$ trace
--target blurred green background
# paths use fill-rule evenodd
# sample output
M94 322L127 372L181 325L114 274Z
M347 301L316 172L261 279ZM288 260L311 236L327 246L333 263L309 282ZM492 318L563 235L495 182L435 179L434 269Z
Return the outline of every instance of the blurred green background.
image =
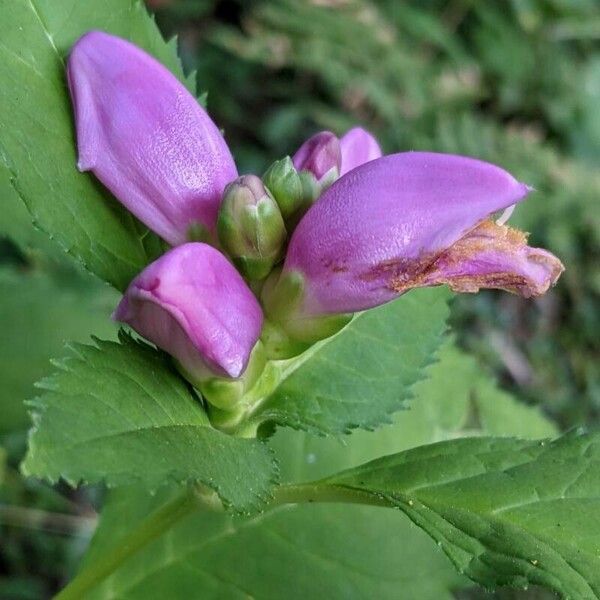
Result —
M225 133L242 172L261 172L274 159L293 152L304 139L321 128L341 133L357 123L375 132L387 152L424 149L472 155L499 164L538 190L515 214L510 222L531 232L531 244L546 247L562 259L567 269L556 289L534 302L495 292L456 297L451 322L460 345L477 356L488 371L524 402L540 406L563 429L599 422L600 409L600 172L600 3L595 0L382 0L377 2L364 0L147 0L165 37L179 36L180 52L186 68L198 72L199 90L208 92L208 110ZM41 235L30 229L25 213L22 222L3 223L0 229L0 310L3 318L0 349L1 463L6 462L0 496L0 598L47 598L73 569L92 522L91 495L61 494L17 476L28 423L21 399L34 395L32 383L49 372L48 358L60 355L64 341L88 339L90 332L106 338L115 332L106 318L115 302L114 292L78 271ZM466 597L528 598L549 597L545 592L504 592L484 596L478 591ZM56 513L70 515L57 520Z

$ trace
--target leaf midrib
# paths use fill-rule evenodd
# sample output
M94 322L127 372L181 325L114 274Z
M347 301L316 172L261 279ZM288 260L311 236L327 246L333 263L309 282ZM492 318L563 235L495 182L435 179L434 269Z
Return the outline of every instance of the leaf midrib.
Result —
M522 531L539 542L544 547L547 552L556 556L567 566L594 595L595 598L599 597L591 586L587 578L558 550L547 542L546 537L539 534L528 529L521 523L510 520L497 517L492 513L486 512L482 512L470 509L462 509L466 512L471 512L480 516L492 522L494 521L505 522ZM456 525L446 519L443 514L434 508L432 503L428 504L420 500L418 501L427 511L435 514L451 527L461 532L470 539L478 543L488 552L497 553L497 551L490 549L488 545ZM397 504L395 506L404 512L418 525L411 515L412 510L407 499L404 507ZM563 585L565 579L559 578L554 574L541 567L539 563L534 567L546 573L553 578L558 580ZM469 550L463 548L454 541L449 541L447 537L443 535L449 545L455 546L470 554L474 554ZM441 533L439 529L433 522L429 521L432 528ZM592 556L589 552L585 552L578 548L577 551ZM564 543L557 543L559 547L564 545ZM452 558L447 552L447 556L452 560ZM527 560L522 557L517 560ZM424 517L423 513L418 513Z
M406 514L417 526L423 527L416 517L417 514L422 518L427 520L430 526L436 533L437 537L445 540L445 544L455 547L470 555L480 557L483 553L475 553L472 549L462 546L456 541L449 539L434 522L427 518L427 513L433 513L454 530L460 531L464 535L481 546L486 552L497 553L494 549L447 519L441 512L441 508L456 508L441 502L438 507L434 501L425 502L417 496L410 497L408 492L384 493L384 498L389 503L389 508L397 508ZM548 538L528 528L520 521L501 516L502 512L479 510L470 507L457 509L463 512L477 515L491 523L495 521L509 525L521 531L526 535L538 541L544 548L547 553L552 554L567 566L584 586L588 588L595 598L600 598L585 575L558 549L548 542ZM360 487L341 484L345 488L358 493L368 492L371 496L381 498L381 494ZM545 502L568 501L577 498L564 498L555 497L522 504L541 504ZM543 568L539 564L534 566L563 584L565 579L557 578L555 574ZM591 557L595 556L587 551L576 548L579 552ZM565 542L557 542L556 546L561 548L565 547ZM453 556L444 549L445 554L454 562ZM600 497L585 497L591 500L596 499L600 501ZM418 511L419 504L425 511ZM509 509L516 508L511 505Z
M49 42L57 57L63 66L65 66L65 62L56 45L54 39L39 10L35 3L35 0L27 0L30 7L41 27L41 28Z

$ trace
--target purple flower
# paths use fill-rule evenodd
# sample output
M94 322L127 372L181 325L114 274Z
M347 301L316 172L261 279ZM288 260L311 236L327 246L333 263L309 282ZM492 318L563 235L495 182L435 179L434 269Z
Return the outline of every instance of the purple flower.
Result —
M140 334L176 358L192 381L201 381L215 375L236 378L244 372L251 352L260 335L263 320L260 306L240 275L222 254L210 246L202 243L187 243L171 250L147 267L131 283L113 316L117 320L128 324Z
M378 158L382 156L382 151L377 141L374 136L364 129L359 127L351 128L340 140L341 158L341 168L340 175L343 175L355 168L365 163Z
M83 36L73 47L67 66L68 81L74 106L79 156L78 168L83 171L91 170L122 203L145 224L173 246L187 241L190 228L214 231L221 194L226 184L238 175L231 154L219 130L198 102L166 68L140 49L124 40L106 33L93 31Z
M309 210L298 225L291 239L281 277L274 289L289 287L290 276L301 283L302 297L289 318L294 319L357 311L380 305L415 287L446 284L456 291L473 292L481 288L500 288L527 297L540 295L555 283L563 269L559 260L547 251L528 247L524 234L490 221L490 217L524 199L530 189L499 167L467 157L419 152L409 152L391 155L371 161L348 172L334 183Z

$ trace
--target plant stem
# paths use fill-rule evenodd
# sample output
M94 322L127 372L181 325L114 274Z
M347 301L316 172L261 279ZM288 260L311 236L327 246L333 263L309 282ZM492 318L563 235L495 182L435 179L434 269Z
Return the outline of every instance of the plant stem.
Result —
M314 503L337 503L356 504L386 507L390 507L389 501L384 498L380 498L363 491L343 486L327 484L326 482L312 482L304 484L292 484L279 486L274 492L274 497L269 507L285 504Z
M217 508L212 497L203 495L194 490L186 489L184 493L179 495L153 513L119 543L110 553L101 557L86 569L82 571L56 596L54 600L79 600L84 597L87 592L116 570L125 560L156 539L177 522L200 507Z

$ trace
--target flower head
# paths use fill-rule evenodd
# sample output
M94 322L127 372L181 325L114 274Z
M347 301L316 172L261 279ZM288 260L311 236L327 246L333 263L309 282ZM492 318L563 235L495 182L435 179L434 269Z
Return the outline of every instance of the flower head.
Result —
M262 325L262 311L256 299L236 270L219 251L204 243L187 243L172 249L143 270L131 283L114 314L115 320L127 323L140 334L176 358L192 381L197 382L215 376L238 378L245 370L251 352L259 337Z
M201 228L213 233L222 192L226 184L238 175L230 152L220 132L206 112L186 89L163 65L131 43L103 32L93 31L83 36L74 46L69 57L67 69L68 80L75 111L80 170L92 172L134 215L173 246L187 241L189 230Z
M354 312L378 306L414 288L445 284L460 292L474 292L482 288L499 288L528 297L541 295L556 282L563 268L559 260L547 251L528 246L525 234L504 225L505 215L531 190L499 167L467 157L410 151L383 157L377 140L363 128L353 128L340 138L325 130L309 138L294 155L274 162L261 179L251 174L239 178L231 155L217 127L189 93L162 65L132 44L103 32L90 32L75 43L68 62L68 78L75 111L80 170L91 170L131 212L175 247L141 272L131 283L114 315L176 358L183 372L213 405L229 411L257 383L268 356L286 358L304 351L309 345L340 330ZM261 306L234 266L215 247L187 240L202 229L215 244L217 230L221 246L259 293L268 319L264 326ZM506 211L499 221L492 220L497 211ZM284 258L288 231L292 233Z

